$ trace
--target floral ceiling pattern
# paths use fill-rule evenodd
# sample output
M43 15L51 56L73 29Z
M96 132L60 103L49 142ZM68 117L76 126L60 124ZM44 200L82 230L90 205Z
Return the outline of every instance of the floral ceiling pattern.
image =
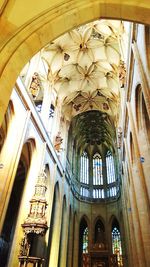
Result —
M58 100L61 105L66 118L69 120L77 114L90 110L98 110L107 113L115 118L116 118L119 110L119 97L121 85L119 77L122 77L120 71L123 63L122 58L122 37L124 33L123 23L121 21L103 20L98 20L73 30L70 32L63 35L46 46L42 51L42 58L47 62L49 69L48 78L52 85L58 95Z

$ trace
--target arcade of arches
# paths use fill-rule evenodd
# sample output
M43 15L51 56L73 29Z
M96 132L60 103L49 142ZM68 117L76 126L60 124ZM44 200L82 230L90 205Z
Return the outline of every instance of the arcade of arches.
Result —
M0 267L131 267L150 267L150 209L149 201L150 193L150 77L150 4L146 1L133 1L105 0L55 1L38 1L33 5L32 0L22 4L20 0L12 1L3 0L0 4L0 49L0 158Z

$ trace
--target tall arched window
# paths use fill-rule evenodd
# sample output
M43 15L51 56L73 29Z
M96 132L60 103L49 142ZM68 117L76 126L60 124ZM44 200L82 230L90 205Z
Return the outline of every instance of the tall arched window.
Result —
M89 266L88 263L89 265L89 261L88 246L89 240L88 227L87 223L85 219L86 218L82 218L81 222L80 223L79 240L79 259L78 266L81 267Z
M121 267L123 266L122 258L122 254L121 239L119 227L117 220L114 220L113 224L112 225L112 250L113 254L117 255L118 266Z
M113 182L115 182L115 174L114 161L113 157L110 151L108 151L106 155L106 162L107 178L107 183L109 184Z
M81 157L81 161L80 164L81 162L80 169L80 182L87 184L89 183L89 159L87 154L88 153L84 151Z
M84 230L83 235L83 254L88 253L88 228L87 226Z
M100 155L101 154L96 153L93 157L93 185L103 185L103 180L102 165L102 159Z

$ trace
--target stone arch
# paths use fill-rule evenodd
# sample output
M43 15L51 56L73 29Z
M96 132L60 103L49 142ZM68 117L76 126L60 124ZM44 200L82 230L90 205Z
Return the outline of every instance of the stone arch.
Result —
M33 8L32 12L26 12L26 18L25 15L19 17L19 20L13 22L17 17L16 15L11 17L10 24L7 28L3 19L2 22L7 30L2 40L3 46L1 50L1 59L2 57L0 72L1 74L0 87L3 93L3 89L7 91L5 99L0 93L0 100L2 104L0 110L2 113L1 122L9 100L13 85L22 68L30 59L36 53L50 41L64 33L78 26L99 18L104 18L121 19L150 24L150 16L149 18L150 8L146 0L142 1L141 5L137 0L131 2L123 0L121 2L118 0L112 0L109 4L104 0L97 1L97 0L92 1L88 0L63 2L62 0L58 0L57 5L53 5L49 3L45 4L39 2L35 8ZM3 9L4 16L8 15L7 21L9 21L9 12L13 6L13 2L9 2L9 4L6 4L4 11ZM29 6L25 3L24 9L28 10ZM11 25L17 25L15 29ZM6 82L6 77L10 77ZM13 11L15 12L16 5Z
M23 145L22 149L16 168L14 176L10 177L12 181L10 182L11 186L9 186L9 193L7 195L8 202L5 203L5 208L6 212L7 213L3 214L4 218L2 229L2 234L4 246L4 250L5 256L1 253L2 258L1 260L3 265L4 265L8 262L8 266L11 261L11 256L12 248L14 247L14 243L16 242L16 235L20 230L20 220L21 216L19 215L23 212L24 198L25 193L28 182L28 173L30 168L32 157L33 149L31 149L31 146L33 146L33 140L29 140ZM15 247L15 251L14 254L16 258L18 254L20 252L16 250L19 248Z
M90 227L90 221L87 215L85 214L83 214L80 219L79 225L83 219L87 224L88 228Z
M120 234L119 233L120 237L120 242L123 243L121 242L122 240L122 235L121 222L115 217L117 216L113 216L111 226L111 243L112 251L113 249L113 231L116 227L117 229L118 230ZM114 253L112 254L117 254L113 251L112 252ZM122 244L121 245L122 248Z
M1 151L5 141L5 139L7 135L8 130L11 122L13 118L15 113L14 108L13 102L14 101L10 100L5 114L2 124L0 128L0 151Z
M120 229L120 225L119 220L117 216L113 214L113 216L112 214L110 218L109 219L109 224L108 222L109 228L109 237L111 237L112 227L114 221L117 221L119 226L119 230ZM110 242L111 241L110 243L112 248L112 238L110 238Z
M102 244L102 246L104 246L106 242L105 229L106 225L105 227L105 222L103 218L100 215L96 217L94 221L93 228L93 243L96 244Z
M130 155L131 163L133 164L135 160L135 155L134 144L132 134L130 131L130 141L129 139L130 145Z
M32 138L28 138L27 141L26 139L23 145L23 149L25 146L24 157L23 155L25 162L26 160L27 164L28 168L29 168L32 161L33 159L34 161L34 155L37 151L36 140L35 141L34 136L33 138L31 137Z
M54 189L52 206L50 223L50 227L48 244L47 249L47 259L49 266L57 266L58 256L59 247L60 229L60 191L59 184L58 180L55 184Z
M149 146L150 144L150 120L147 109L145 101L143 94L142 93L141 106L141 113L142 119L141 117L142 123L142 124L141 128L144 129L145 135L148 142L147 142Z
M109 222L108 220L110 227L112 224L113 220L115 220L115 218L118 222L118 217L116 215L112 214L109 219Z
M141 84L139 84L136 86L135 93L135 108L136 120L137 130L138 128L138 131L141 126L141 117L142 113L141 115L142 110L141 110L142 94L142 89Z
M89 242L89 230L88 219L86 215L83 215L80 220L79 227L79 255L78 262L78 266L81 267L83 266L83 256L85 252L83 252L83 248L84 236L85 230L88 229L88 244ZM87 249L88 251L88 246Z
M99 215L94 219L93 224L94 226L97 222L99 219L103 224L105 228L105 222L104 218L100 215Z
M139 84L136 86L135 93L135 106L136 120L135 118L137 128L139 132L142 129L144 129L146 139L148 140L148 144L150 144L150 121L147 109L145 102L144 96L142 91L142 87L141 84Z

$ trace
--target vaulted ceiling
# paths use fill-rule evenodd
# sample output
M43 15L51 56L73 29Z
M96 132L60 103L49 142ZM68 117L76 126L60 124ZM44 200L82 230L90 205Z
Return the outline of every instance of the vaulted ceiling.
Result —
M72 136L78 149L82 152L85 148L89 153L93 153L94 149L96 151L102 151L102 148L111 149L115 148L114 147L116 138L115 137L115 128L113 122L108 114L95 110L91 111L88 111L80 114L74 117L71 123L71 126L72 132L70 133Z
M103 20L98 20L75 29L67 33L50 43L41 51L42 57L48 64L48 78L52 85L58 96L58 102L66 119L70 121L77 115L80 115L75 120L79 127L77 131L82 135L82 140L78 141L80 143L89 143L90 145L103 143L107 139L106 144L110 143L110 136L114 129L110 131L106 128L114 127L114 123L108 126L105 120L101 123L103 113L116 124L118 118L120 97L120 90L121 86L120 79L121 75L122 55L121 46L122 48L122 37L124 33L123 23L121 21ZM85 113L88 111L100 111L98 112ZM97 120L93 120L93 116L96 116Z
M63 35L46 46L42 51L42 56L49 66L49 72L48 77L58 94L59 100L68 119L84 111L91 110L100 110L106 112L110 115L114 116L118 113L119 95L119 91L120 85L119 80L119 76L121 57L121 39L124 32L122 21L99 20L83 26Z

